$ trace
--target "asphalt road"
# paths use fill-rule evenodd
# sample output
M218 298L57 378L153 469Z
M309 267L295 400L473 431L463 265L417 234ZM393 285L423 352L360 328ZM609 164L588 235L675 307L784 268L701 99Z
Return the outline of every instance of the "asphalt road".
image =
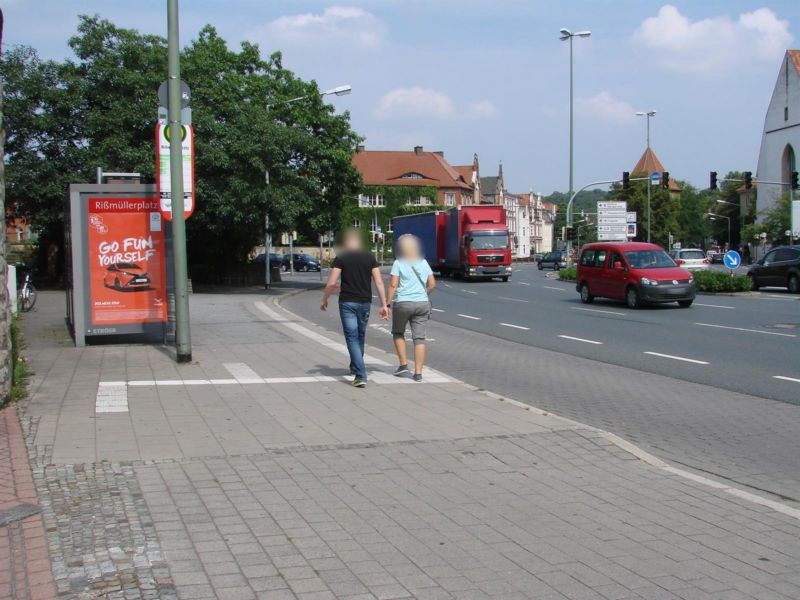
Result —
M574 288L526 265L518 268L510 282L467 283L441 279L433 300L436 311L430 330L430 365L478 386L619 434L665 459L781 496L800 500L800 378L800 299L778 289L748 297L700 296L690 309L659 307L633 311L620 304L599 300L590 306L582 305ZM288 309L331 330L339 330L337 311L319 312L319 292L308 292L283 300ZM372 317L368 343L391 350L389 327Z

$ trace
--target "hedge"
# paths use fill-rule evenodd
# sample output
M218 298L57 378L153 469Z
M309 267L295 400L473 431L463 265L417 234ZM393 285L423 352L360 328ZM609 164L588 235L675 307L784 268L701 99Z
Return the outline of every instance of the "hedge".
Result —
M575 281L577 276L577 272L576 267L572 266L571 267L563 268L558 271L560 280L568 281Z
M731 275L725 271L696 271L693 273L696 283L698 291L705 292L742 292L751 290L751 281L749 277L745 275Z

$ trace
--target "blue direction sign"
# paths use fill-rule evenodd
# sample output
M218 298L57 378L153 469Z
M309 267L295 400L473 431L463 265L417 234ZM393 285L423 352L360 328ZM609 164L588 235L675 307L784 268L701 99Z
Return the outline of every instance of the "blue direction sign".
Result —
M738 252L733 250L730 250L724 254L723 260L724 264L728 269L733 270L737 269L741 264L741 258Z
M655 185L658 185L660 181L660 173L658 172L653 172L650 177L651 183Z

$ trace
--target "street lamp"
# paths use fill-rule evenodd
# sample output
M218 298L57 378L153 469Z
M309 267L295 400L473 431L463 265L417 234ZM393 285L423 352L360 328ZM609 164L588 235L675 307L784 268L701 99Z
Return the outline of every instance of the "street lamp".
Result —
M647 183L647 238L648 244L651 240L651 173L647 173L648 180ZM650 119L655 116L657 110L652 110L648 111L643 111L635 112L636 116L642 116L646 117L647 126L646 127L646 146L649 151L650 147Z
M331 95L340 96L349 95L352 91L352 87L349 85L343 85L320 92L318 96L322 97ZM278 101L271 104L267 104L265 108L271 108L278 105L289 104L303 100L311 97L314 95L307 95Z
M728 238L727 243L729 251L731 248L731 221L730 217L713 213L708 213L705 215L713 220L726 219L727 221Z
M569 105L569 197L572 198L573 188L573 133L574 129L573 122L573 38L578 37L584 38L590 36L591 32L587 30L574 33L564 27L560 31L560 40L563 41L569 40L569 72L570 76L569 91L570 96ZM572 227L571 211L567 212L567 227Z

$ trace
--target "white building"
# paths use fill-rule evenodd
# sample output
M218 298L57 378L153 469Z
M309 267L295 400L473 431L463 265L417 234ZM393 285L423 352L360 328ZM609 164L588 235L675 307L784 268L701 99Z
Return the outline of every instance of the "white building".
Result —
M766 114L757 170L757 179L761 182L781 182L789 185L792 171L798 171L797 154L800 150L800 50L787 50L784 57ZM787 193L789 189L788 185L784 186L762 183L757 186L757 209L759 217L773 206L781 195Z
M553 242L554 226L556 217L557 205L543 200L542 195L531 191L528 197L530 232L530 252L537 254L545 254L553 250Z

